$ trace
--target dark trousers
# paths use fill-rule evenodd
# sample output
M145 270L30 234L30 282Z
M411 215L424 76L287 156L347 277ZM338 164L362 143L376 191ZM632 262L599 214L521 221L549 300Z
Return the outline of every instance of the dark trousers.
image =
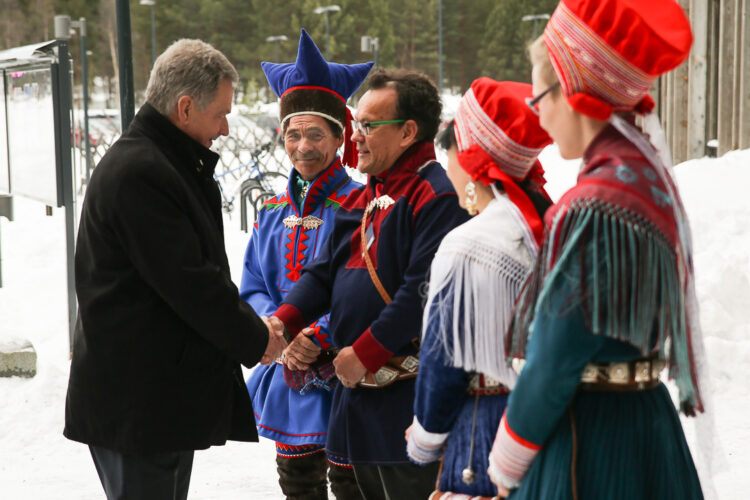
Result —
M283 493L288 500L328 500L328 490L326 478L326 470L331 484L331 490L337 500L362 500L352 469L329 464L324 449L310 455L299 457L285 457L277 455L276 459L280 485Z
M354 465L354 472L359 487L365 500L426 500L435 489L439 470L439 462L425 466L421 466L408 464L395 466L386 466Z
M97 446L89 446L93 460L108 500L183 500L187 498L194 452L189 451L133 455L125 454Z

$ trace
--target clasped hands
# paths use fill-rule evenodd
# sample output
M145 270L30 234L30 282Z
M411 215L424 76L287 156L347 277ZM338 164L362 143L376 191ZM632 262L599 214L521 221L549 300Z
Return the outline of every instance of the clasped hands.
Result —
M291 342L287 343L284 337L284 326L281 320L274 316L269 318L263 317L262 318L269 330L269 341L264 355L261 360L261 364L267 365L273 363L279 356L289 368L293 370L306 370L317 358L321 351L320 347L315 344L311 338L314 332L313 328L304 328Z
M269 330L269 342L260 364L270 364L280 356L289 369L296 370L306 370L317 358L322 349L311 339L314 333L314 328L304 328L288 345L284 338L284 324L276 317L262 318ZM367 369L361 362L352 347L348 346L340 350L333 363L337 377L345 387L354 388L366 373Z
M262 316L261 318L268 329L268 343L264 354L261 359L260 363L264 365L269 365L275 361L282 353L287 346L287 343L284 337L284 325L278 318L274 317L269 318Z

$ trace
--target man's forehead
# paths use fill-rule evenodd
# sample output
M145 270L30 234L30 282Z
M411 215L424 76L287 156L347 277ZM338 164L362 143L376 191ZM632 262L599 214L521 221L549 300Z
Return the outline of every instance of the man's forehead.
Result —
M384 87L384 88L368 90L359 101L355 116L360 121L365 118L379 119L385 116L389 116L395 112L395 107L397 96L396 90L390 87Z
M321 128L322 130L326 130L329 128L324 118L317 115L307 114L297 115L290 118L287 129L296 129Z

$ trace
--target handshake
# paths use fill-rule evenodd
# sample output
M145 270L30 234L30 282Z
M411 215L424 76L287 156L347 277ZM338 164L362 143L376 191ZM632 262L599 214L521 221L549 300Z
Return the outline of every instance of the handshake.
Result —
M261 359L260 363L264 365L268 365L272 363L283 354L282 353L287 346L287 341L284 334L285 330L284 324L277 317L273 316L269 318L263 316L262 318L268 329L268 343L264 354Z
M288 339L285 335L285 329L283 323L277 317L273 316L269 318L263 317L262 318L269 330L269 339L265 353L261 359L261 364L267 365L273 362L280 357L291 370L306 370L317 358L321 351L320 347L311 339L314 333L314 328L304 328L294 340Z

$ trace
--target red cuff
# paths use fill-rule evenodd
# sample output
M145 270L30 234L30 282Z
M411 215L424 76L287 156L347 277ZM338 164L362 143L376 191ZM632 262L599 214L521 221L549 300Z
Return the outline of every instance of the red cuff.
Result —
M302 314L297 308L289 304L283 304L271 315L280 319L293 339L297 334L308 325L304 321Z
M394 354L385 348L374 336L369 328L353 343L352 347L359 359L369 372L375 374Z

